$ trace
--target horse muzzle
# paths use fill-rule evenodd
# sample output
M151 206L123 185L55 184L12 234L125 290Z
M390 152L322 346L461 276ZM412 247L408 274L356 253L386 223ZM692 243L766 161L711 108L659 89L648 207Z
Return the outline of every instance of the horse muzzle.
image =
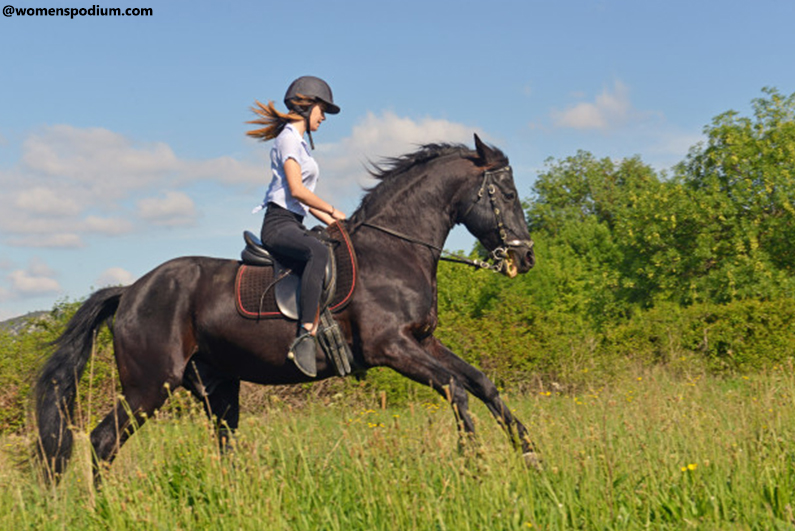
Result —
M520 274L528 272L535 264L535 258L533 249L534 243L532 240L515 240L506 242L507 250L504 254L504 264L501 272L510 278L513 278Z

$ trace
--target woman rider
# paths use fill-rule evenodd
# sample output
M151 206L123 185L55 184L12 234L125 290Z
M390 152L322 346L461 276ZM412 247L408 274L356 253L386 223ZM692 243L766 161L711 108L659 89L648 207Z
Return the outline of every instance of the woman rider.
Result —
M270 155L272 179L262 204L256 208L254 212L267 208L260 235L263 244L276 258L305 264L302 276L299 305L299 326L296 338L288 355L302 372L311 377L316 375L316 334L319 317L319 305L328 254L326 246L308 232L303 222L308 212L325 224L346 219L345 215L314 193L319 175L319 168L303 136L308 135L312 150L314 146L311 133L317 131L326 114L337 114L341 109L334 104L331 89L324 80L311 76L304 76L295 80L286 91L284 102L290 112L284 114L276 110L272 101L266 106L257 101L252 110L260 117L249 122L264 126L246 134L264 141L275 139Z

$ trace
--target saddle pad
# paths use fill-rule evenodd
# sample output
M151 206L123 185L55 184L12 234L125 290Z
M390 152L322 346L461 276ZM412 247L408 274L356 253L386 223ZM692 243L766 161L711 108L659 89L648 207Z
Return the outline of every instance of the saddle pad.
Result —
M276 303L274 284L274 270L272 266L254 266L241 264L237 272L235 285L236 305L239 313L244 317L256 319L265 319L281 316Z
M278 308L275 298L275 285L274 268L270 266L253 266L245 264L241 264L238 269L235 284L235 295L237 310L241 316L252 319L265 319L283 317ZM325 230L328 238L334 241L333 248L336 261L337 273L336 290L329 307L332 312L338 312L345 308L352 298L355 289L357 273L357 266L355 253L349 236L343 227L338 223L334 223Z

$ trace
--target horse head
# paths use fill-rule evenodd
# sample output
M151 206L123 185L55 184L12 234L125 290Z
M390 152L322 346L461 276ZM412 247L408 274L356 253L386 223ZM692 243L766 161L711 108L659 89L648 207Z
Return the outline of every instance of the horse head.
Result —
M478 172L474 185L463 197L457 222L464 224L467 228L489 252L492 259L502 263L501 271L511 278L528 271L535 265L533 242L529 233L521 203L514 183L512 170L506 157L500 152L483 143L476 133L474 137L477 155L475 166Z

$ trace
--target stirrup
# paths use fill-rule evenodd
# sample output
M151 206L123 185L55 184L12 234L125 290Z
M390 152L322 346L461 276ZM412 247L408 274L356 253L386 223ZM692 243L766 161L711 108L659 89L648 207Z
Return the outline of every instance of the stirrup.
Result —
M293 361L298 369L307 376L312 377L316 377L317 373L316 359L317 347L316 339L307 330L302 330L301 334L295 339L290 347L287 358Z

